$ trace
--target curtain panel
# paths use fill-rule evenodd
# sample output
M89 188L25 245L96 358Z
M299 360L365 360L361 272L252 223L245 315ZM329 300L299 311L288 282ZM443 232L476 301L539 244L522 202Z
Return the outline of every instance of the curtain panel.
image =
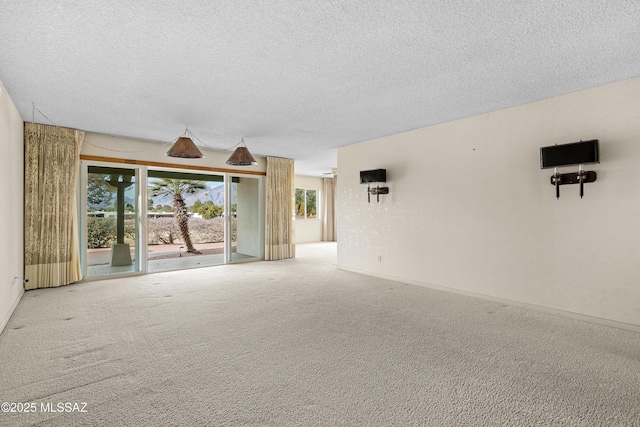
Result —
M295 240L293 223L294 207L294 160L275 157L267 157L266 186L266 219L265 242L265 260L277 260L295 257Z
M336 188L336 178L323 178L323 199L322 204L323 208L322 223L323 221L322 237L322 241L337 241L335 196Z
M79 157L84 135L83 131L33 123L25 123L24 141L25 149L24 251L25 273L25 289L55 287L72 283L82 278L80 260L76 190L79 171Z

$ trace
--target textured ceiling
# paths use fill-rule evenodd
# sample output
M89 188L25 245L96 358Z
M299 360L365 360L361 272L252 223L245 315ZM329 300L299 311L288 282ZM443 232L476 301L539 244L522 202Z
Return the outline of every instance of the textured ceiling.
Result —
M640 2L636 0L553 0L435 1L383 0L340 1L330 0L136 0L60 0L54 1L0 0L0 77L25 121L32 120L32 101L55 124L89 131L169 142L182 134L186 125L208 147L226 149L244 138L252 153L295 158L297 173L321 174L336 166L336 147L517 105L640 75ZM40 115L35 121L47 123Z

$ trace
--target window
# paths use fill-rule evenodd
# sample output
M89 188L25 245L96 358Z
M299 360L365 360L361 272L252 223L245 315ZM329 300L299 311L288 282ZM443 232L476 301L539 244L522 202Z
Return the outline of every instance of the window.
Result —
M317 219L317 190L296 188L295 193L295 211L296 219Z

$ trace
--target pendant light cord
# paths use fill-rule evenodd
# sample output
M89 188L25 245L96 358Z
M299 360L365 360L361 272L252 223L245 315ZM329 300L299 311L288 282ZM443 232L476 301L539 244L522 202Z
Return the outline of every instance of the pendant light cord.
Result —
M43 113L36 107L36 103L32 101L32 123L35 123L35 112L37 111L38 113L52 124L57 127L60 127L55 123Z

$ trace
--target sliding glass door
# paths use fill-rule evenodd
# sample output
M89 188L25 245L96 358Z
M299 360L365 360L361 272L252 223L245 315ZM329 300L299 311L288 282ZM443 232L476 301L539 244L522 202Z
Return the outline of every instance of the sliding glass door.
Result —
M259 259L263 257L264 240L261 224L263 210L261 200L261 180L255 177L235 176L228 176L229 204L227 208L227 226L229 238L227 245L228 262L235 262Z
M86 178L86 203L80 205L85 207L83 214L83 231L85 236L84 265L86 277L92 278L120 274L128 274L140 271L140 257L136 250L140 248L139 205L139 169L89 165L87 169Z
M220 175L166 170L148 170L147 202L147 240L148 272L157 272L211 266L225 263L224 249L225 245L224 208L225 204L224 177Z
M82 253L83 276L89 279L194 268L237 262L258 260L264 258L263 177L209 173L197 173L172 169L151 169L145 166L129 167L125 165L94 162L82 164L81 194L79 200L83 248Z

